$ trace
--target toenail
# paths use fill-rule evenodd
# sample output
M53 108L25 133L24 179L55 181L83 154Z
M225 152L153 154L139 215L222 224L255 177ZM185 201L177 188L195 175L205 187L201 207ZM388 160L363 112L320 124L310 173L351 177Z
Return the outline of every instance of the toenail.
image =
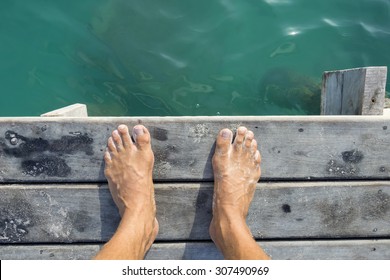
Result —
M222 130L221 133L221 137L225 139L230 139L231 135L231 132L228 130Z
M246 132L246 128L244 127L239 127L238 130L239 133L241 134Z
M119 125L118 128L120 130L125 130L126 128L126 126L124 125Z
M139 136L144 134L143 128L141 127L134 127L133 132L136 136Z

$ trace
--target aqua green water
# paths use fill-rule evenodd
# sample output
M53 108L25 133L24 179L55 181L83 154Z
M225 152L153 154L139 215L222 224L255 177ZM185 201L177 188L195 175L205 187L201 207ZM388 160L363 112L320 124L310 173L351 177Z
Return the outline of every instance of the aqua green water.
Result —
M319 84L323 71L365 66L390 65L390 0L240 0L164 0L85 0L81 1L41 0L2 0L0 4L0 72L1 91L0 116L33 116L77 102L88 104L89 115L125 115L132 116L151 115L274 115L315 114L319 112Z

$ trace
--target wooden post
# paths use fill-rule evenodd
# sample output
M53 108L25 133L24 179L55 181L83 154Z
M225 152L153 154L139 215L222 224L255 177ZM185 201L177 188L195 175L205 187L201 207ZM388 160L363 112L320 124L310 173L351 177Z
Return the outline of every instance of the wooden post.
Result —
M385 91L387 71L387 67L366 67L336 71L324 72L323 77L322 91L321 112L322 115L382 115L384 106L385 96Z
M78 104L78 103L72 105L55 110L41 115L41 117L88 117L87 108L85 104Z

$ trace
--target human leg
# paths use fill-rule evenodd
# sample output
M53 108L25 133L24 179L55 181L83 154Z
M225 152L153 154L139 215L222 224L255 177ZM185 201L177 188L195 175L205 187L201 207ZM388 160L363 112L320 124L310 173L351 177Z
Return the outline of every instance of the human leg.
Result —
M260 164L261 158L253 132L248 130L244 127L239 127L234 141L232 145L233 133L228 129L221 130L217 137L216 144L216 149L213 157L214 185L213 210L213 217L210 226L210 236L214 242L226 259L269 259L269 257L255 241L246 223L246 219L256 186L261 174Z
M151 140L149 132L144 126L140 125L135 126L132 131L134 142L132 140L127 126L121 124L117 130L113 131L112 136L108 139L107 148L104 156L105 164L105 175L108 181L110 191L122 218L117 230L112 238L105 245L100 252L96 255L95 259L143 259L156 237L158 232L158 223L156 217L156 212L152 174L154 161L154 157L150 142Z

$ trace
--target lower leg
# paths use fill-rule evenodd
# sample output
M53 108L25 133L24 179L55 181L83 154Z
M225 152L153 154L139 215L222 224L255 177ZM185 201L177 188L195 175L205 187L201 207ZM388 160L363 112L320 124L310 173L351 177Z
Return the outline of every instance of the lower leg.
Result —
M215 244L219 248L226 259L269 259L269 257L255 241L246 223L249 206L252 200L256 186L261 174L260 165L261 159L253 133L244 127L238 128L236 137L233 144L231 144L233 133L227 129L222 129L217 138L216 145L216 149L213 159L214 181L213 218L210 227L210 235Z
M127 126L121 124L112 134L108 141L108 147L104 157L105 161L105 175L108 181L110 191L122 218L117 230L114 235L110 240L97 255L94 259L143 259L147 251L150 247L155 239L158 232L158 223L156 219L156 210L154 196L154 188L152 178L152 173L154 161L154 157L150 143L150 135L148 131L144 126L138 125L133 128L133 142L129 133Z

